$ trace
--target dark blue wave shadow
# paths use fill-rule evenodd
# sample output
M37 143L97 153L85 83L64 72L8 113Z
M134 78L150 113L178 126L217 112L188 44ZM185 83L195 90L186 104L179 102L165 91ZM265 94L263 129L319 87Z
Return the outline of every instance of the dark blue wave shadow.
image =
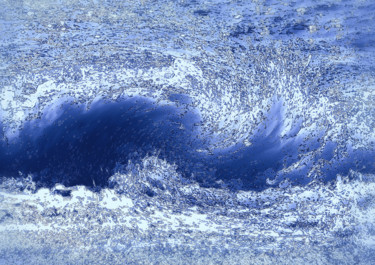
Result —
M17 138L0 142L0 174L4 176L16 176L21 172L25 174L32 173L34 179L39 187L53 187L57 182L67 186L84 185L91 187L106 187L117 163L127 164L128 160L141 160L144 156L157 152L159 157L177 165L180 173L187 179L194 177L202 186L219 188L223 184L218 184L218 179L232 189L253 190L259 191L271 186L266 182L267 177L272 178L278 175L280 179L288 178L295 184L306 185L311 179L307 177L308 173L319 159L324 159L331 163L320 168L324 181L334 180L337 174L345 175L352 169L364 172L375 172L374 151L349 150L348 156L339 159L334 155L335 143L327 143L321 152L317 152L311 160L298 169L280 175L280 170L287 167L300 160L303 155L319 148L319 134L308 141L296 136L301 125L297 126L283 139L279 137L282 126L281 104L276 104L270 111L267 118L251 139L252 145L247 147L242 144L223 150L216 150L212 154L196 151L208 149L209 137L200 135L199 123L200 119L198 114L186 108L190 98L183 95L172 95L170 99L177 102L177 106L167 105L161 106L148 99L139 97L127 98L117 102L98 102L86 111L83 105L62 104L58 117L50 122L47 115L38 121L27 122Z
M47 117L41 120L26 123L19 136L8 143L3 142L1 148L1 156L0 173L9 176L14 176L21 172L25 174L32 173L36 182L43 186L52 186L56 183L60 183L70 186L74 185L99 186L105 186L108 179L113 173L116 163L127 163L129 159L139 159L155 151L159 152L159 157L178 163L182 172L187 166L187 162L199 159L193 158L194 148L203 144L195 136L198 132L194 124L199 119L195 114L172 106L159 106L146 98L130 98L119 102L104 103L100 102L94 105L88 111L81 106L67 104L61 107L62 111L58 118L48 125Z

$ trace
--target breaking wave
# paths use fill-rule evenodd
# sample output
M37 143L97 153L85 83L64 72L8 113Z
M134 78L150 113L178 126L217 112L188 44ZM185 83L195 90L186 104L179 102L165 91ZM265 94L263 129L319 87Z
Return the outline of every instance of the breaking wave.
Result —
M372 37L370 33L372 4L365 2L320 5L316 3L280 3L276 1L220 2L150 1L145 5L129 1L122 4L113 2L68 1L60 6L41 0L0 4L11 16L4 13L0 46L4 59L0 71L0 239L0 263L41 264L211 264L374 264L375 168L375 84ZM347 15L348 10L362 14L360 20Z
M251 144L238 143L230 147L209 150L210 142L216 140L201 134L199 114L186 110L183 103L164 105L159 105L145 98L134 97L113 102L94 102L87 111L83 105L65 104L60 106L57 114L51 115L47 113L39 120L25 123L17 137L2 143L0 173L4 176L15 177L20 173L24 175L32 174L39 187L52 187L56 184L62 184L66 186L83 185L91 187L108 187L108 178L114 174L115 166L127 164L129 160L135 162L150 154L157 154L159 158L167 160L171 164L176 164L178 170L186 180L194 180L206 187L221 187L217 183L221 181L235 190L262 190L268 187L276 186L283 180L287 179L294 184L306 185L318 175L325 182L334 180L337 175L347 175L351 169L364 173L374 172L374 151L348 148L345 153L335 154L337 143L330 141L323 143L321 139L324 132L319 133L307 140L297 134L299 127L290 129L295 133L283 139L280 135L283 128L282 105L279 101L265 115L265 120L259 125L255 134L251 136ZM183 98L175 94L173 98Z

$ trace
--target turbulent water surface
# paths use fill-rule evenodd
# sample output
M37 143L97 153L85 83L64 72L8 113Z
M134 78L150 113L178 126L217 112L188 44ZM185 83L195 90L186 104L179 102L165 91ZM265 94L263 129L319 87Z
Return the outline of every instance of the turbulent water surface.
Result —
M375 93L375 3L371 1L257 1L90 1L0 0L0 264L375 264Z

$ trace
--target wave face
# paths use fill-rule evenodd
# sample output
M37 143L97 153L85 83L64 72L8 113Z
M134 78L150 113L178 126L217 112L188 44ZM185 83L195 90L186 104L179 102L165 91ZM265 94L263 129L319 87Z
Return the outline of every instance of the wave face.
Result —
M0 263L57 264L323 264L373 264L375 241L375 116L374 5L371 1L343 2L213 1L66 1L59 3L44 0L0 2L0 132L0 238Z
M267 183L267 178L275 178L280 175L294 184L308 184L312 179L306 176L315 167L319 167L320 173L326 182L334 180L337 175L347 175L350 169L363 173L374 172L373 158L375 153L368 150L349 150L346 158L340 159L333 156L337 143L327 141L323 147L316 136L306 143L308 150L298 150L304 141L296 136L283 140L280 136L282 124L280 114L280 103L275 106L260 125L261 129L253 136L253 145L238 144L230 148L215 150L209 154L203 151L209 149L209 139L203 136L199 137L199 126L200 118L192 112L186 112L184 106L177 107L172 105L159 106L145 98L131 98L113 102L97 102L87 110L82 106L62 105L59 113L53 120L44 118L26 123L16 138L3 143L0 172L5 176L17 176L18 172L33 175L33 179L39 187L53 187L56 183L68 186L82 185L101 188L108 187L108 180L115 173L118 166L127 164L129 160L139 161L149 154L156 154L160 158L177 165L177 170L187 180L194 180L206 187L220 187L216 182L220 181L230 186L232 190L262 190L268 187L278 185L280 181L275 181L271 184ZM296 169L283 172L290 166L301 161L300 157L305 156L308 151L312 152L311 161ZM317 165L318 160L328 161L329 165ZM171 98L181 98L179 94Z
M105 187L114 169L117 164L126 164L130 158L135 160L139 157L158 152L159 156L179 165L180 170L190 170L199 159L192 156L197 154L192 152L199 142L193 138L196 131L194 127L194 114L186 113L172 106L158 106L144 98L133 98L114 103L106 103L98 102L87 111L81 106L63 106L59 115L52 121L47 122L44 118L37 122L33 121L26 124L17 138L10 141L3 151L2 164L2 170L10 176L15 175L20 171L26 174L34 174L34 179L41 186L51 187L59 183L68 186L80 185L91 186L95 185ZM187 166L182 165L183 161L191 161Z

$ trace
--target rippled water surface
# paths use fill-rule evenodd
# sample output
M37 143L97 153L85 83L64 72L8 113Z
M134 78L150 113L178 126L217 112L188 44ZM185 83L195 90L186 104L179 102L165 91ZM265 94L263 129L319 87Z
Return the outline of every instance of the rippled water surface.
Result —
M21 1L0 1L0 264L375 264L375 45L375 4L371 1L112 1Z

